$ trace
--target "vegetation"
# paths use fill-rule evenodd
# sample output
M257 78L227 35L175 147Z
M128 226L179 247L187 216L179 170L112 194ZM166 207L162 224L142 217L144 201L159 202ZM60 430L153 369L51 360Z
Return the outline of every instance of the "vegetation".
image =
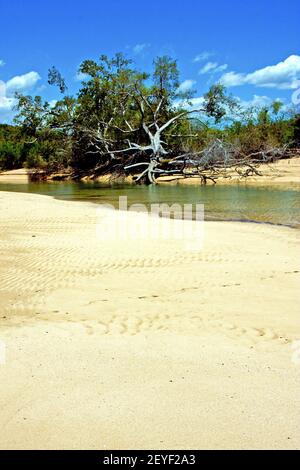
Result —
M189 174L202 177L206 182L206 177L216 177L224 165L247 165L247 175L250 167L254 170L254 163L267 160L277 155L284 155L278 149L300 145L300 116L292 113L283 113L281 102L275 101L270 108L243 110L220 84L213 85L205 95L199 108L193 108L193 95L190 91L182 92L179 86L179 73L176 61L166 56L154 59L152 75L135 70L131 61L118 52L112 59L102 55L98 61L84 60L78 69L83 79L77 97L68 96L65 80L55 67L49 69L48 83L57 86L62 98L52 107L38 95L34 97L17 94L15 126L0 124L0 169L11 169L26 166L50 173L68 170L75 177L100 175L106 173L125 174L134 173L138 182L154 183L157 177L163 175Z

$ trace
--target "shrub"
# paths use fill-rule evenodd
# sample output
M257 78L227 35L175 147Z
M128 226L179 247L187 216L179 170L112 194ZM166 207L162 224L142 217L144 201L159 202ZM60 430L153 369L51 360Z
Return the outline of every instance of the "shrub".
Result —
M22 148L22 144L14 142L6 141L0 141L0 170L9 170L22 167L23 161Z

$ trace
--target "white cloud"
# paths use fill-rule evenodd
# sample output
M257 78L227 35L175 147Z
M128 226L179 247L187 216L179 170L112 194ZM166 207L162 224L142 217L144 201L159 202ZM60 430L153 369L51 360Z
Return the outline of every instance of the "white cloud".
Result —
M219 65L217 62L208 62L200 69L199 74L214 73L222 72L227 69L228 65L226 64Z
M190 101L190 105L189 103L188 108L192 110L197 109L199 109L203 106L204 100L203 96L200 97L192 98L192 99L188 101Z
M228 68L228 64L224 64L220 65L213 71L214 73L218 72L222 72Z
M33 87L41 78L37 72L32 71L26 74L13 77L5 83L5 82L0 80L0 108L1 118L3 122L3 116L9 120L12 116L10 112L11 112L16 101L13 95L15 91L25 91L28 89Z
M251 108L261 108L265 106L270 106L274 100L267 96L254 95L252 99L248 100L244 100L237 96L234 97L236 101L237 101L241 108L245 110ZM204 100L204 96L200 96L191 99L182 101L183 100L177 100L175 104L176 107L181 107L192 110L193 109L199 109L203 106ZM280 101L279 98L276 100Z
M250 100L243 100L238 97L235 97L235 98L240 106L245 109L254 108L260 109L264 107L269 107L275 102L281 102L283 105L281 109L285 111L288 107L289 106L285 103L285 99L279 98L273 99L267 96L263 95L254 95L252 99Z
M14 100L13 98L1 97L0 95L0 112L4 111L8 111L12 110L14 104Z
M79 71L79 72L76 73L75 78L74 76L75 81L83 81L87 79L89 75Z
M44 84L41 85L36 88L36 91L39 93L44 91L44 90L48 87Z
M224 85L228 87L234 86L238 86L246 83L245 80L245 74L237 73L230 71L232 72L228 72L221 77L220 82Z
M12 109L14 103L14 99L6 96L6 83L0 80L0 112L4 112L9 111Z
M247 100L242 99L237 96L234 97L243 113L249 111L254 112L254 115L259 112L260 109L264 107L270 107L274 101L278 101L283 102L283 107L280 109L283 111L287 111L289 106L285 101L279 98L273 99L265 95L254 95L251 99ZM205 101L203 96L199 96L188 100L177 100L174 104L174 108L181 108L189 110L201 110ZM227 113L227 117L233 119L241 119L241 114L236 111L232 111L228 109ZM200 119L207 120L208 118L206 114L200 111L199 114Z
M218 63L216 62L208 62L200 69L199 73L202 74L204 74L209 72L215 69L218 65Z
M252 99L250 100L243 100L238 97L236 97L236 99L241 107L245 109L254 107L255 108L260 108L268 106L270 106L274 100L273 101L270 97L263 95L254 95Z
M4 66L5 64L4 60L0 59L0 67Z
M6 84L6 89L8 93L25 90L32 88L41 78L39 74L34 71L32 71L22 75L16 76L9 80Z
M59 100L52 99L54 100L50 100L49 103L50 108L54 108L58 101Z
M205 51L203 51L203 52L199 54L194 57L193 62L201 62L206 60L215 55L213 52Z
M284 89L293 89L297 88L297 81L300 75L300 56L296 55L291 55L283 61L276 64L259 69L251 73L246 74L244 73L229 72L224 74L221 78L221 83L228 87L234 86L238 86L247 84L254 85L258 87L262 87Z
M197 97L187 100L176 100L173 104L175 108L182 108L190 110L196 110L201 108L204 102L204 99L202 95L201 97Z
M188 79L184 81L180 84L180 85L177 90L177 92L185 92L190 90L196 83L196 81L194 80Z
M139 43L141 44L136 44L133 48L133 53L137 55L142 54L145 50L146 49L151 46L150 45L149 43Z

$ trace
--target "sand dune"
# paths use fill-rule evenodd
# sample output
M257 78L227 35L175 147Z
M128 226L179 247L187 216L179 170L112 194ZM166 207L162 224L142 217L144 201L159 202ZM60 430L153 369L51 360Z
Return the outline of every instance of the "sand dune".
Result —
M96 206L88 203L58 201L45 196L0 192L0 246L1 254L0 277L0 339L6 347L6 362L0 366L1 448L91 448L95 449L174 448L299 448L300 412L300 365L292 362L293 342L300 338L299 311L300 290L299 230L253 224L204 222L204 246L198 251L186 251L181 240L136 241L102 240L97 236L105 217L118 218L120 213L104 211L99 215ZM127 218L143 217L138 214L126 214Z

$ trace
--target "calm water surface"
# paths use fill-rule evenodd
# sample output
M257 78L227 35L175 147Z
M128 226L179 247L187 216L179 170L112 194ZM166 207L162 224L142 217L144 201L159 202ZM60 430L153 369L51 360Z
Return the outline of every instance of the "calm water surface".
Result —
M194 203L200 203L204 204L206 220L228 220L260 222L287 225L293 227L300 228L300 185L249 186L241 184L231 185L198 186L194 185L174 185L138 186L126 184L115 184L111 185L99 183L47 182L21 184L13 183L0 183L0 190L35 193L54 196L55 198L69 200L85 200L97 203L109 203L118 207L118 196L128 196L128 205L135 203L142 203L148 206L152 203Z

